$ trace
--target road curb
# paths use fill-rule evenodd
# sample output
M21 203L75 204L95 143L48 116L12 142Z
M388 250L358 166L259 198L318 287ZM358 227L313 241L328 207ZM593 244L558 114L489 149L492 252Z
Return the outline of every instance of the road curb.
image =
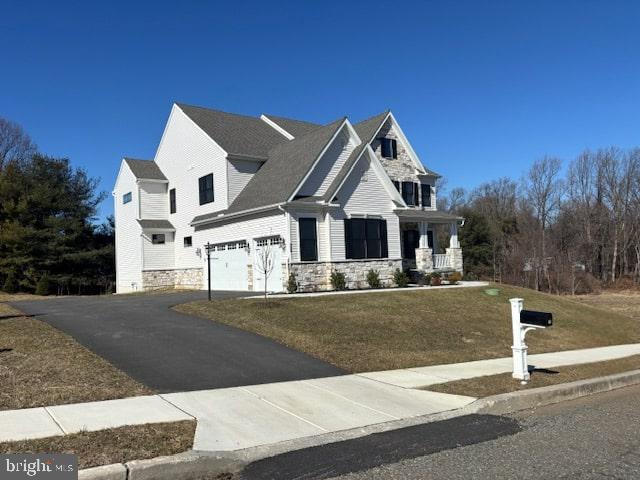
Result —
M473 409L475 413L496 414L503 414L523 410L530 409L574 399L593 394L602 393L631 385L640 384L640 369L591 379L520 391L507 393L479 399L466 408Z
M205 476L239 473L248 464L262 459L301 449L329 444L362 437L377 433L405 428L412 426L435 422L477 413L499 415L530 409L574 399L593 394L601 393L633 385L640 384L640 370L626 372L597 378L497 395L479 399L460 409L393 421L357 428L286 441L275 444L249 448L232 452L206 452L192 451L170 456L160 457L147 460L136 460L123 464L115 464L80 471L79 480L194 480Z

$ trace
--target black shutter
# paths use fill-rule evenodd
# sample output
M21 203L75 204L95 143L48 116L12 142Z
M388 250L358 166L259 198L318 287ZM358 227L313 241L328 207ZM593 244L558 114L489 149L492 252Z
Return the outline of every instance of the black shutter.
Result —
M428 244L428 248L434 249L433 232L432 230L428 230L427 232Z
M353 239L352 224L350 219L344 219L345 245L345 255L347 259L351 259L353 255Z
M381 154L383 158L390 158L389 140L385 138L381 138L380 140L381 144Z
M425 207L430 207L431 205L431 186L427 184L422 184L422 206Z
M393 183L397 191L400 192L401 188L400 186L400 182L396 180L394 180Z
M419 185L418 183L414 183L413 186L413 190L414 196L413 201L414 199L413 205L418 206L419 204Z
M381 258L388 258L388 250L387 229L387 224L386 220L380 220L381 252Z
M170 213L172 214L176 213L176 192L175 188L169 191L170 201Z
M394 139L392 139L391 142L392 158L397 159L397 141Z

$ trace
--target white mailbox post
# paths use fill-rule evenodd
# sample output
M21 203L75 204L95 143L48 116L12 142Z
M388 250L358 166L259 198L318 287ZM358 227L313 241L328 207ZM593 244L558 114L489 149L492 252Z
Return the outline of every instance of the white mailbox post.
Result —
M552 318L551 314L543 312L531 312L527 311L523 312L523 299L519 298L510 299L511 307L513 342L512 348L513 360L513 372L512 377L519 380L523 383L527 383L530 379L528 368L527 354L528 348L525 342L526 333L532 330L548 328L552 325ZM524 320L523 317L525 313L528 314Z

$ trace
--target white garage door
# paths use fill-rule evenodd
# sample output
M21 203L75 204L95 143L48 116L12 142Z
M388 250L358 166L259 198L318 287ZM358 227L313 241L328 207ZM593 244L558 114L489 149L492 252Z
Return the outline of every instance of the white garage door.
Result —
M214 245L211 254L211 288L214 290L248 290L248 255L246 249L246 242L241 241Z
M265 274L263 266L266 263L272 265L272 270L267 276L267 291L272 292L279 292L283 291L283 277L282 264L283 250L282 245L284 245L280 236L273 236L258 239L254 242L253 275L254 279L253 286L254 291L264 291L264 280Z

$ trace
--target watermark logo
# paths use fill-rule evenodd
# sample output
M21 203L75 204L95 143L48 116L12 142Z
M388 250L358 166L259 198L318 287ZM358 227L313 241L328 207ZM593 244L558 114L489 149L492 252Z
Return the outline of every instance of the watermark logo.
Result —
M9 454L7 455L0 455L0 480L26 480L31 479L38 480L42 479L47 480L78 480L77 460L77 456L68 454Z

